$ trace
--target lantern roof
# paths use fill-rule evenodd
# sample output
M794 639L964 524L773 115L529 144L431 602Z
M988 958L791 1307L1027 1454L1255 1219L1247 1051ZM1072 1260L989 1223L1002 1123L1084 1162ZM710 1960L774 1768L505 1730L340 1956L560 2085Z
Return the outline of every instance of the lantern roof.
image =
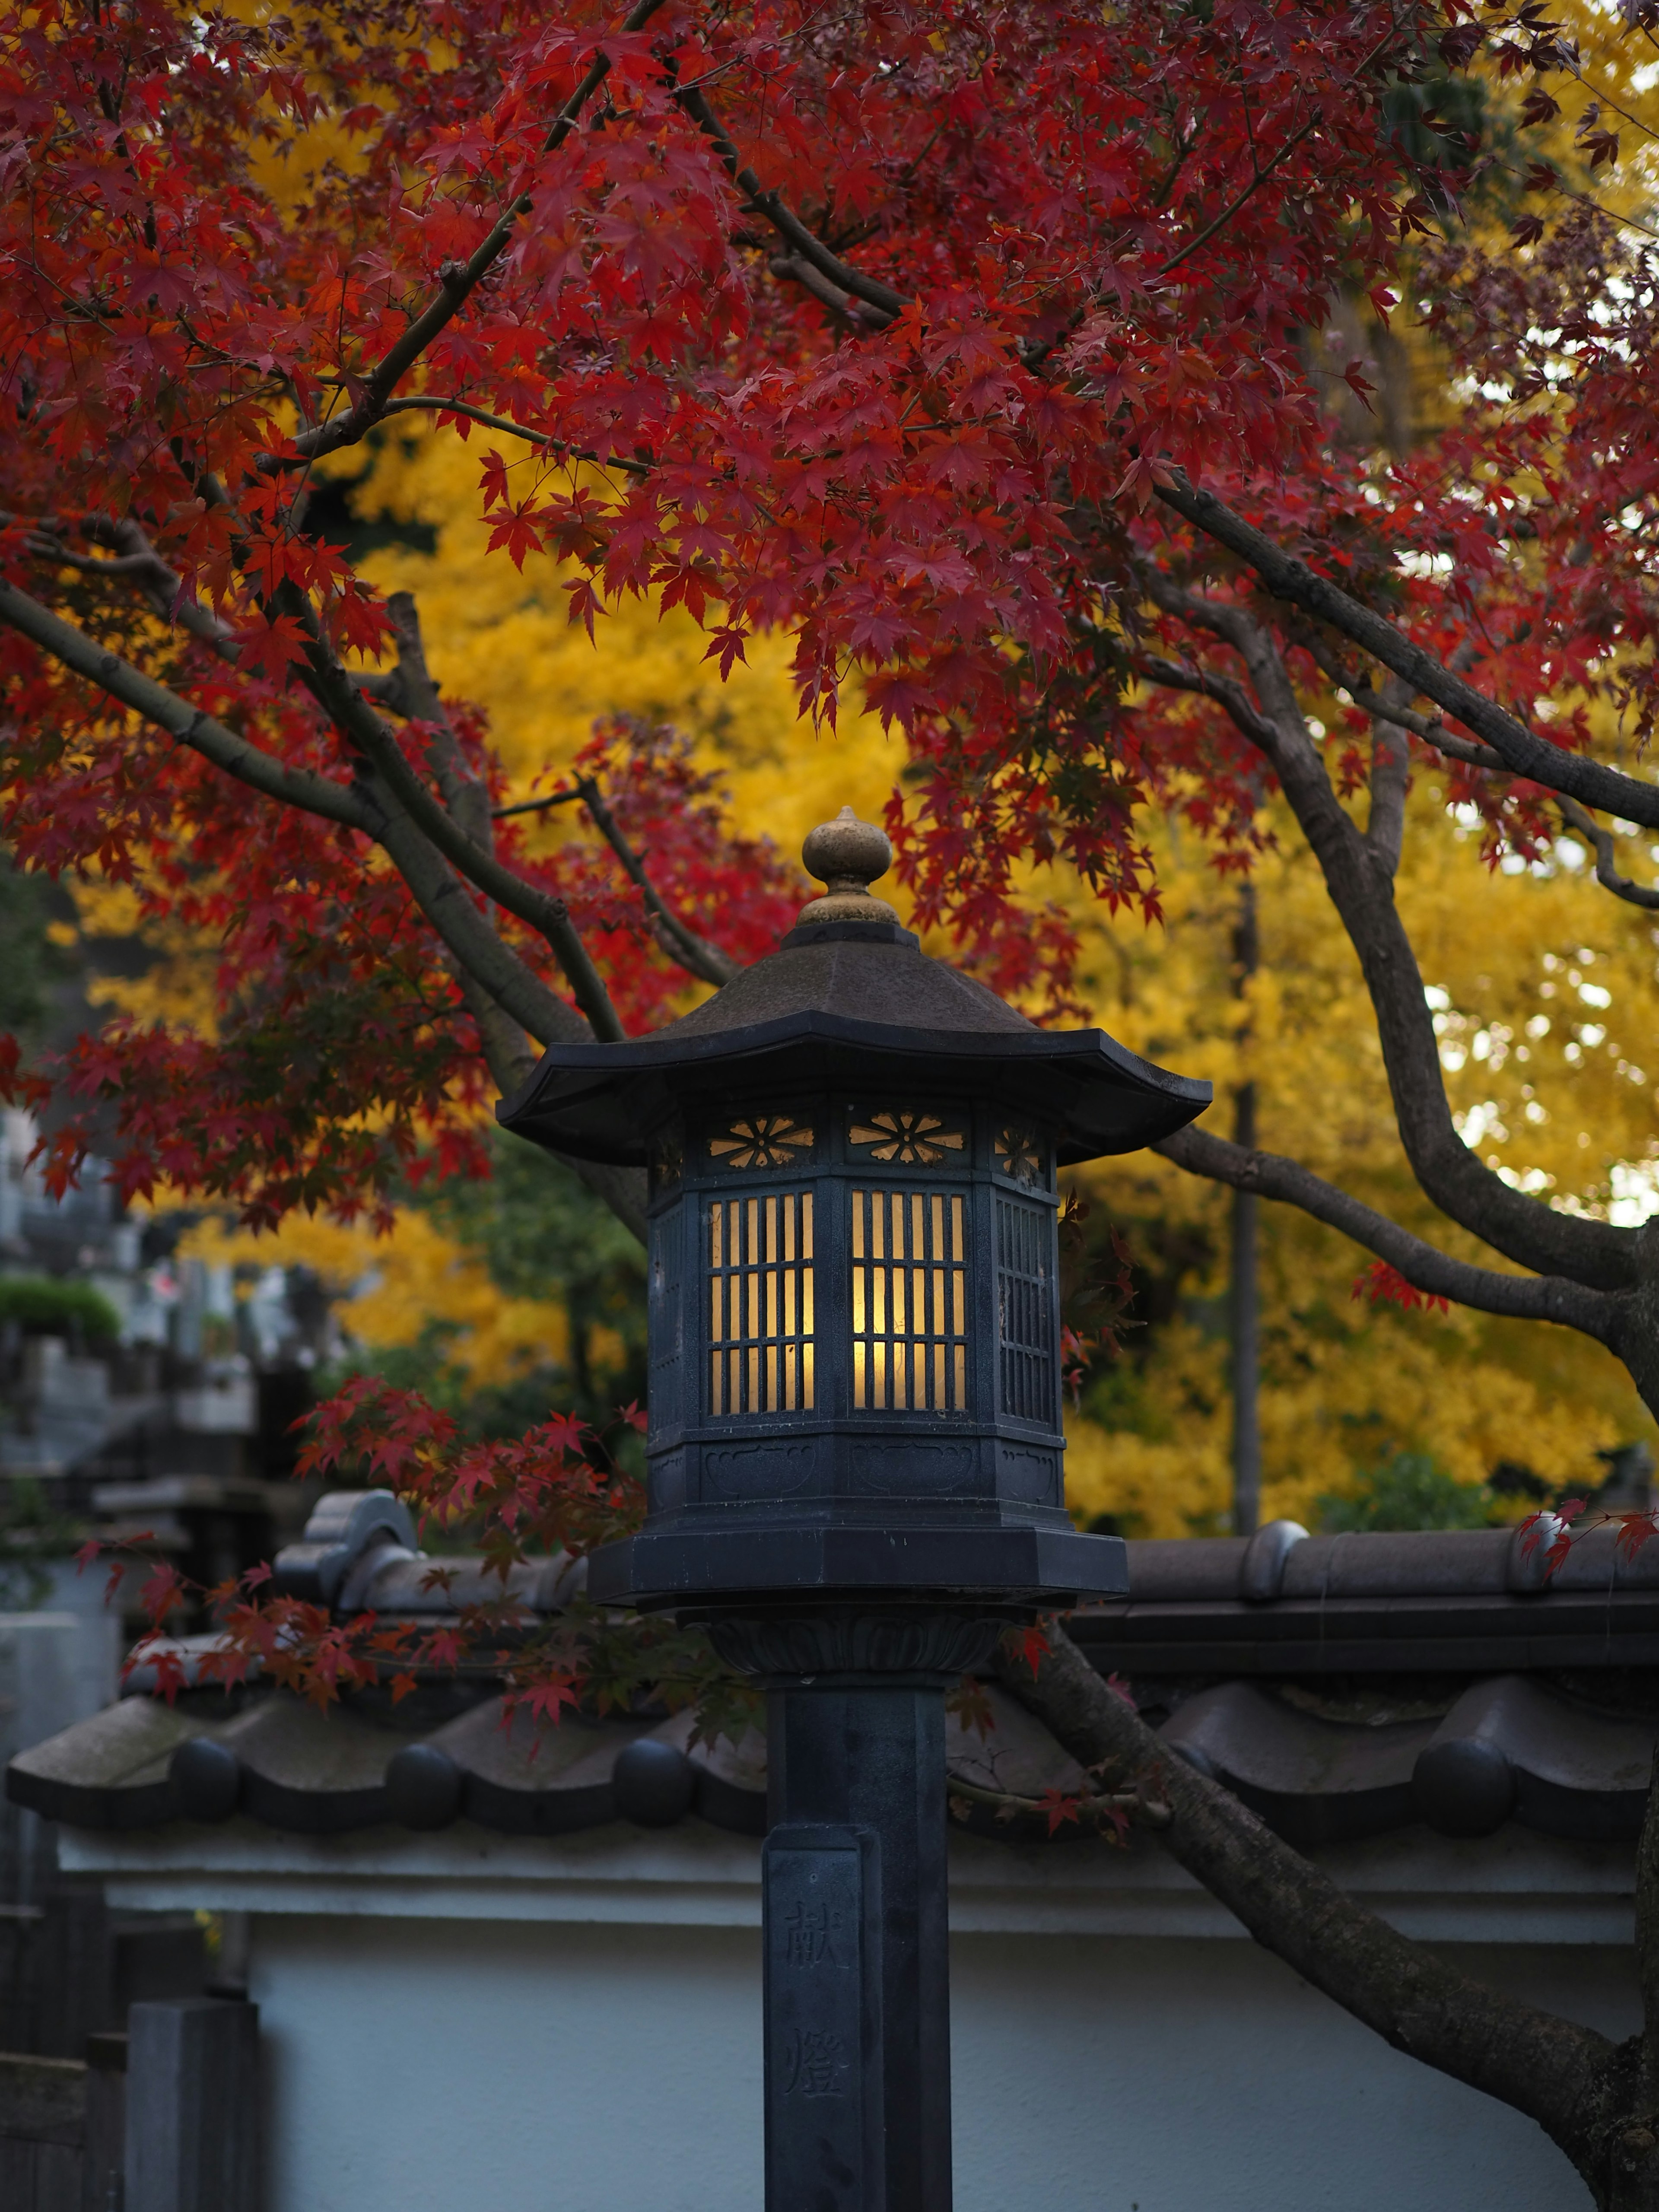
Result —
M866 885L891 865L887 837L847 809L807 837L802 856L829 892L809 903L778 950L742 971L701 1006L655 1032L619 1042L556 1043L549 1048L527 1083L496 1109L503 1127L551 1149L611 1164L642 1165L652 1131L690 1097L845 1082L959 1090L1037 1115L1054 1129L1061 1165L1138 1149L1171 1134L1201 1114L1213 1096L1209 1082L1178 1076L1136 1055L1102 1030L1048 1030L1038 1027L975 980L921 951L918 939Z

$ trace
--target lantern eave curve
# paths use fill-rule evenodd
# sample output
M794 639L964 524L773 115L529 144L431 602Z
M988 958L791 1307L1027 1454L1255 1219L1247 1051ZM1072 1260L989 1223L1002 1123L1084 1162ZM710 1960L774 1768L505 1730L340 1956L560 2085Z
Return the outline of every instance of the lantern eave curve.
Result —
M689 1031L684 1023L622 1043L559 1043L549 1048L525 1086L496 1107L501 1126L550 1149L617 1165L644 1165L653 1130L681 1103L699 1093L784 1087L875 1076L901 1085L958 1084L1008 1107L1039 1110L1054 1131L1058 1164L1066 1166L1152 1145L1190 1123L1212 1102L1212 1085L1174 1073L1141 1058L1100 1029L1048 1032L1024 1024L1020 1029L940 1030L865 1019L811 1006L752 1024Z

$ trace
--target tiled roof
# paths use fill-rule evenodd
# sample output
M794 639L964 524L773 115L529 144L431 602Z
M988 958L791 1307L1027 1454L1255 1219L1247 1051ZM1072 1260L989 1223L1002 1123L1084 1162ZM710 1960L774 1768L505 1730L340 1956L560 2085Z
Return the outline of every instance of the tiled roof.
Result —
M524 1709L504 1728L501 1698L489 1696L432 1727L386 1700L361 1694L325 1712L282 1692L255 1693L227 1718L225 1693L217 1690L185 1692L173 1706L147 1695L127 1698L15 1759L7 1775L10 1796L71 1826L101 1828L149 1827L178 1818L222 1820L240 1812L270 1827L306 1835L337 1834L389 1821L418 1830L438 1829L461 1817L506 1833L555 1835L592 1827L623 1817L662 1826L694 1813L721 1827L757 1835L764 1831L764 1740L690 1747L691 1715L655 1722L570 1718L539 1734Z
M1251 1538L1131 1542L1129 1595L1088 1607L1073 1627L1105 1670L1235 1674L1524 1670L1537 1668L1659 1667L1659 1541L1621 1558L1611 1526L1587 1532L1552 1575L1545 1571L1551 1533L1509 1528L1311 1536L1291 1522L1274 1522Z
M1626 1565L1591 1539L1551 1586L1507 1530L1316 1539L1281 1523L1252 1540L1130 1544L1131 1595L1075 1615L1071 1628L1103 1671L1123 1674L1173 1753L1217 1775L1297 1844L1343 1842L1424 1822L1449 1837L1488 1835L1510 1820L1555 1836L1613 1840L1637 1834L1659 1729L1659 1671L1648 1642L1659 1632L1659 1544ZM463 1820L505 1833L555 1836L623 1820L656 1826L693 1817L740 1833L760 1834L765 1820L764 1739L693 1746L690 1716L566 1721L538 1734L526 1713L503 1727L501 1700L488 1683L428 1682L395 1707L386 1690L358 1691L323 1713L276 1689L187 1687L170 1706L137 1678L131 1696L14 1760L6 1780L12 1800L82 1828L129 1828L241 1815L275 1829L321 1836L387 1823L431 1830ZM405 1516L384 1493L335 1493L277 1566L280 1583L343 1609L434 1613L469 1595L477 1564L459 1563L448 1591L430 1589ZM1023 1841L1048 1828L1030 1802L1083 1784L1077 1767L1017 1701L989 1685L990 1730L951 1727L953 1812L970 1830ZM514 1592L530 1617L557 1609L580 1574L556 1559L517 1571ZM204 1639L178 1647L188 1680Z

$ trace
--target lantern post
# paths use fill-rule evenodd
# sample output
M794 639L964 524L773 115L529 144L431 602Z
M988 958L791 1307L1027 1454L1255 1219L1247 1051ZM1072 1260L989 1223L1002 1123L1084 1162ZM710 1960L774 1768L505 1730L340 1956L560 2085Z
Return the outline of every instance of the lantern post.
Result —
M592 1557L588 1589L596 1599L703 1621L720 1654L769 1691L769 1832L763 1859L767 2212L948 2212L951 2201L945 1692L987 1659L1007 1624L1127 1586L1121 1542L1075 1531L1063 1505L1056 1173L1059 1166L1139 1148L1186 1125L1210 1102L1210 1087L1151 1066L1098 1030L1043 1031L961 972L931 959L869 884L891 865L887 838L848 810L807 837L803 859L826 886L779 947L664 1030L623 1042L555 1046L498 1116L504 1126L555 1151L649 1170L648 1516L640 1534Z

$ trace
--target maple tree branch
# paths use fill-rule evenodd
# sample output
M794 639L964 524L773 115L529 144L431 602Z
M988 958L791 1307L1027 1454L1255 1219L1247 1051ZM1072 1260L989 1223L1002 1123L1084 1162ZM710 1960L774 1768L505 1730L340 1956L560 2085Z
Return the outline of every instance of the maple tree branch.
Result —
M997 1662L1003 1683L1085 1771L1101 1768L1118 1789L1135 1788L1169 1809L1170 1821L1157 1831L1159 1844L1232 1913L1259 1943L1396 2049L1527 2113L1583 2172L1597 2154L1600 2121L1615 2083L1620 2052L1606 2036L1487 1989L1458 1972L1440 1953L1402 1936L1268 1828L1225 1788L1200 1774L1164 1744L1127 1700L1106 1685L1057 1621L1035 1676L1020 1659L1004 1653Z
M1201 532L1224 546L1253 569L1272 593L1328 623L1484 738L1510 772L1646 828L1659 828L1659 788L1545 740L1419 647L1392 624L1293 556L1290 556L1213 495L1197 489L1178 471L1172 480L1155 486L1156 495Z
M1439 1209L1509 1258L1541 1277L1565 1277L1595 1290L1628 1290L1637 1279L1635 1231L1608 1223L1562 1213L1510 1186L1465 1143L1454 1124L1419 965L1395 899L1392 875L1340 804L1307 725L1283 657L1269 629L1238 604L1192 594L1154 574L1146 579L1147 592L1159 607L1220 637L1243 658L1255 696L1247 731L1260 745L1322 872L1329 896L1359 959L1376 1020L1397 1128L1419 1186Z
M1366 843L1392 878L1397 872L1403 847L1407 791L1410 765L1410 749L1404 738L1395 734L1398 726L1386 711L1372 714L1372 757L1370 782L1370 805L1364 833ZM1383 687L1383 696L1390 704L1405 704L1406 687L1398 678L1389 677Z
M528 1080L536 1066L536 1056L528 1036L464 963L452 957L451 971L465 1005L477 1030L485 1060L493 1080L504 1096L509 1096Z
M1158 1827L1166 1823L1169 1809L1158 1800L1145 1798L1139 1790L1080 1793L1066 1801L1070 1809L1061 1819L1089 1817L1116 1826L1113 1814L1139 1815L1149 1826ZM1000 1820L1011 1820L1018 1815L1053 1814L1052 1799L972 1784L953 1774L947 1778L946 1797L993 1810Z
M1152 1147L1190 1174L1296 1207L1341 1232L1384 1261L1419 1291L1482 1311L1519 1318L1556 1322L1606 1342L1616 1326L1620 1306L1614 1297L1558 1276L1512 1276L1453 1259L1293 1160L1268 1152L1248 1149L1195 1127L1189 1127Z
M62 544L52 526L29 532L25 545L34 558L94 575L131 582L160 619L179 625L210 646L221 658L234 665L238 654L237 640L231 628L192 597L184 596L180 578L154 548L141 525L130 515L112 521L95 516L86 520L83 532L94 543L106 543L116 547L115 558L76 554Z
M1285 160L1322 121L1322 112L1316 106L1308 121L1285 143L1262 167L1256 159L1251 138L1253 179L1240 194L1200 232L1143 280L1149 283L1162 279L1224 229ZM1099 293L1086 295L1071 312L1058 331L1046 340L1023 340L1017 349L1025 368L1035 371L1080 328ZM1181 149L1175 164L1152 199L1153 207L1164 205L1198 132L1191 138L1179 142ZM1356 77L1379 55L1393 34L1392 27L1357 66L1352 75Z
M1407 686L1393 678L1380 691L1346 668L1318 631L1297 623L1286 626L1292 641L1307 652L1345 700L1376 719L1405 729L1443 754L1464 763L1504 774L1511 773L1503 757L1491 748L1449 732L1440 716L1425 716L1409 707ZM1470 648L1460 647L1448 665L1455 674Z
M269 798L358 830L383 847L418 905L452 953L539 1042L580 1040L592 1035L587 1024L513 952L479 914L460 881L389 793L362 779L348 787L309 770L292 769L252 744L219 720L134 667L12 586L0 582L0 621L4 621L68 668L244 784Z
M149 569L152 563L142 555L109 556L78 554L42 533L33 533L25 540L27 550L36 556L98 578L121 579L137 576Z
M313 459L359 441L382 418L399 382L453 318L507 246L518 222L534 210L533 195L525 191L514 198L466 263L450 262L441 270L438 291L364 380L362 395L342 416L301 434L294 441L295 451L303 459ZM553 124L542 149L544 156L556 151L609 72L610 58L599 52ZM637 0L620 27L624 34L641 30L665 0ZM292 457L263 456L259 466L269 471L293 465Z
M577 801L582 796L577 790L569 790L495 807L491 810L492 819L501 819L527 813L540 811Z
M526 882L468 834L428 788L405 759L395 732L358 689L323 639L308 602L299 601L301 617L307 634L307 653L317 696L343 735L368 758L412 823L447 860L490 898L542 934L558 961L594 1036L603 1041L619 1042L625 1034L605 986L562 901Z
M386 851L416 902L454 958L540 1043L584 1041L591 1036L590 1026L499 935L479 910L464 881L415 822L372 763L367 763L356 788L364 809L368 832Z
M407 411L422 411L458 415L574 459L591 463L600 467L622 471L644 479L654 474L653 465L613 454L602 457L595 449L575 446L459 400L414 396L389 399L382 410L383 416Z
M398 655L395 675L401 709L434 732L429 755L447 805L478 845L494 852L492 816L487 788L469 765L427 665L417 609L411 592L392 593L386 605ZM455 971L463 998L478 1030L487 1064L502 1095L511 1095L533 1073L535 1057L524 1030L472 971L457 961ZM643 1244L647 1240L645 1182L638 1172L558 1152L556 1156L582 1181Z
M1367 684L1357 683L1348 688L1352 702L1376 719L1411 732L1438 751L1465 764L1505 775L1513 773L1501 756L1489 746L1461 738L1448 730L1439 716L1428 716L1389 698Z
M1650 911L1659 910L1659 887L1642 886L1620 872L1614 863L1615 846L1613 833L1601 825L1588 811L1571 799L1557 794L1556 804L1565 823L1589 842L1595 854L1595 877L1601 885L1618 898Z
M784 254L772 256L768 264L769 273L781 280L797 283L828 308L845 317L856 326L880 328L890 320L820 273L801 256Z
M252 788L283 803L373 835L358 792L311 770L289 767L164 685L149 678L15 586L0 581L0 618L64 665Z
M897 315L908 303L904 295L877 279L869 277L838 257L788 208L780 194L763 186L753 169L742 165L738 151L702 92L693 86L676 89L674 99L712 143L724 167L755 210L763 215L798 257L830 283L890 319Z
M1222 706L1249 741L1266 750L1271 734L1241 684L1216 672L1170 662L1155 655L1140 655L1133 663L1134 673L1164 688L1205 696Z
M386 605L398 655L392 704L406 717L426 725L433 733L428 753L446 805L464 830L484 850L495 852L489 792L468 763L427 665L416 604L411 592L404 591L391 593Z
M452 961L452 972L478 1033L487 1066L501 1093L508 1097L533 1074L537 1058L524 1031L471 972L459 961ZM552 1155L571 1170L644 1245L647 1242L646 1180L643 1172L580 1159L561 1152Z
M1237 197L1201 231L1155 271L1149 272L1148 282L1164 277L1192 253L1198 251L1230 223L1263 183L1267 182L1275 170L1322 121L1322 111L1316 108L1306 123L1280 146L1264 167L1257 167L1251 181Z
M1220 687L1207 693L1226 707L1243 732L1259 746L1280 775L1294 772L1314 789L1329 783L1284 663L1267 630L1243 605L1182 589L1154 570L1146 580L1148 595L1160 609L1221 639L1243 659L1256 696L1250 702L1239 687L1210 670L1198 672Z
M691 974L718 987L730 981L739 971L736 963L691 931L675 916L653 886L642 865L603 798L598 781L589 776L577 777L576 788L589 813L632 882L640 889L647 911L657 926L655 933L665 950Z

